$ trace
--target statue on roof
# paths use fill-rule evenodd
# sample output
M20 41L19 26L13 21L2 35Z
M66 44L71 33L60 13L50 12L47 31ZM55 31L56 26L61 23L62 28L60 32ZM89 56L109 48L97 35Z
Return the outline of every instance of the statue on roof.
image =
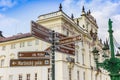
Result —
M62 4L60 3L59 7L59 11L62 11Z

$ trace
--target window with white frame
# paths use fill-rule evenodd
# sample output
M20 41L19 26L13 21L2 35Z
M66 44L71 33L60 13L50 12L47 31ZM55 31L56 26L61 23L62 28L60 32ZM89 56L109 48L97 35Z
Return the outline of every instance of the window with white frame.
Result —
M66 30L66 35L69 36L70 34L69 30L67 28Z
M91 67L91 54L89 54L89 61Z
M83 80L85 80L85 72L83 72Z
M15 49L15 44L11 44L11 49Z
M25 42L21 42L20 44L20 48L25 46Z
M77 71L77 80L80 80L79 73L79 71Z
M5 50L6 48L6 46L2 46L2 50Z
M22 80L22 73L21 75L20 73L19 78L18 80Z
M25 80L30 80L30 74L25 75L27 76L27 79Z
M0 66L3 67L4 66L4 62L5 62L3 58L1 61L1 65Z
M13 80L13 75L9 75L9 80Z
M0 80L3 80L2 77L3 76L0 76Z
M35 73L35 80L37 80L37 73Z
M82 53L82 64L84 65L85 64L84 61L84 53Z
M76 50L76 62L78 62L78 56L79 58L78 54L78 50Z
M32 46L32 41L28 41L27 44L28 46Z
M82 39L81 44L82 42L82 47L84 47L84 43Z
M93 73L91 69L91 80L93 79ZM100 78L100 80L101 80L101 79Z
M38 45L39 44L39 40L37 38L35 41L35 45Z

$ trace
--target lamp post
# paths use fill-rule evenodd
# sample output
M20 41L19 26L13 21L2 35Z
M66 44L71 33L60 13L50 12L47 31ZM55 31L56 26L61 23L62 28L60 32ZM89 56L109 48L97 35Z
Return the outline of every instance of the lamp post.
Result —
M66 58L68 62L69 74L69 80L72 80L72 78L71 75L72 77L71 72L72 68L73 70L74 64L74 58L70 57L68 57Z
M113 37L112 23L111 19L110 18L108 22L109 28L108 33L109 31L110 44L109 42L110 45L110 51L111 55L109 59L105 59L103 62L99 63L98 60L98 55L99 57L98 53L99 55L98 51L99 52L96 48L95 46L94 50L92 51L93 53L96 64L97 69L99 67L100 67L108 71L110 76L111 80L120 80L120 72L119 74L120 70L120 59L116 57L115 56L114 50ZM107 48L104 44L105 47L102 49L105 50L109 49L109 48Z

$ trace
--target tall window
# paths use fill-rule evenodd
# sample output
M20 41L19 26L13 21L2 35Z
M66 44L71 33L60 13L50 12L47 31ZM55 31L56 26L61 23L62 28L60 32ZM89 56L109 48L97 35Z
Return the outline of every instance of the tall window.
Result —
M91 80L93 79L93 73L91 69ZM100 80L101 80L101 79L100 78Z
M19 78L19 80L22 80L22 75L20 73Z
M102 80L102 75L100 73L100 80Z
M32 46L32 42L30 41L28 41L27 45L30 46Z
M84 66L84 53L82 53L82 62Z
M66 30L66 35L69 36L69 30Z
M27 74L27 79L25 80L30 80L30 74Z
M2 80L2 76L0 76L0 80Z
M3 58L1 61L1 65L0 66L3 67L4 66L4 62L5 62Z
M89 55L90 67L91 65L91 54L89 54Z
M20 44L20 47L24 47L25 45L24 41L23 43L22 41Z
M9 75L9 80L13 80L13 75Z
M76 50L76 62L78 62L78 50Z
M5 50L6 46L2 46L2 50Z
M77 71L77 80L80 80L79 73L79 71Z
M97 75L95 75L95 80L97 80Z
M82 43L82 46L84 46L84 44L83 39L81 43Z
M90 50L91 45L92 44L88 43L89 47Z
M15 49L15 44L11 44L11 49Z
M38 45L39 44L39 40L37 40L39 39L35 40L35 45Z
M83 80L85 80L85 72L83 72Z
M35 80L37 80L37 73L35 73Z

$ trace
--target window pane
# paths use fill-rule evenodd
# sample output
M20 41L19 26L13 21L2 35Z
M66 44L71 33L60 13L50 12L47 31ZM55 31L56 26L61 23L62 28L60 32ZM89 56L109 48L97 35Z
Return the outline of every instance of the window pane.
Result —
M9 75L9 80L13 80L13 75Z
M37 73L35 73L35 80L37 80Z
M28 46L32 46L32 42L30 40L28 43Z
M2 46L2 50L5 50L6 46Z
M22 75L19 75L19 80L22 80Z
M2 59L1 62L1 67L5 66L4 65L4 59Z
M38 45L39 44L39 40L35 40L35 45Z
M30 74L27 74L27 80L30 80Z

